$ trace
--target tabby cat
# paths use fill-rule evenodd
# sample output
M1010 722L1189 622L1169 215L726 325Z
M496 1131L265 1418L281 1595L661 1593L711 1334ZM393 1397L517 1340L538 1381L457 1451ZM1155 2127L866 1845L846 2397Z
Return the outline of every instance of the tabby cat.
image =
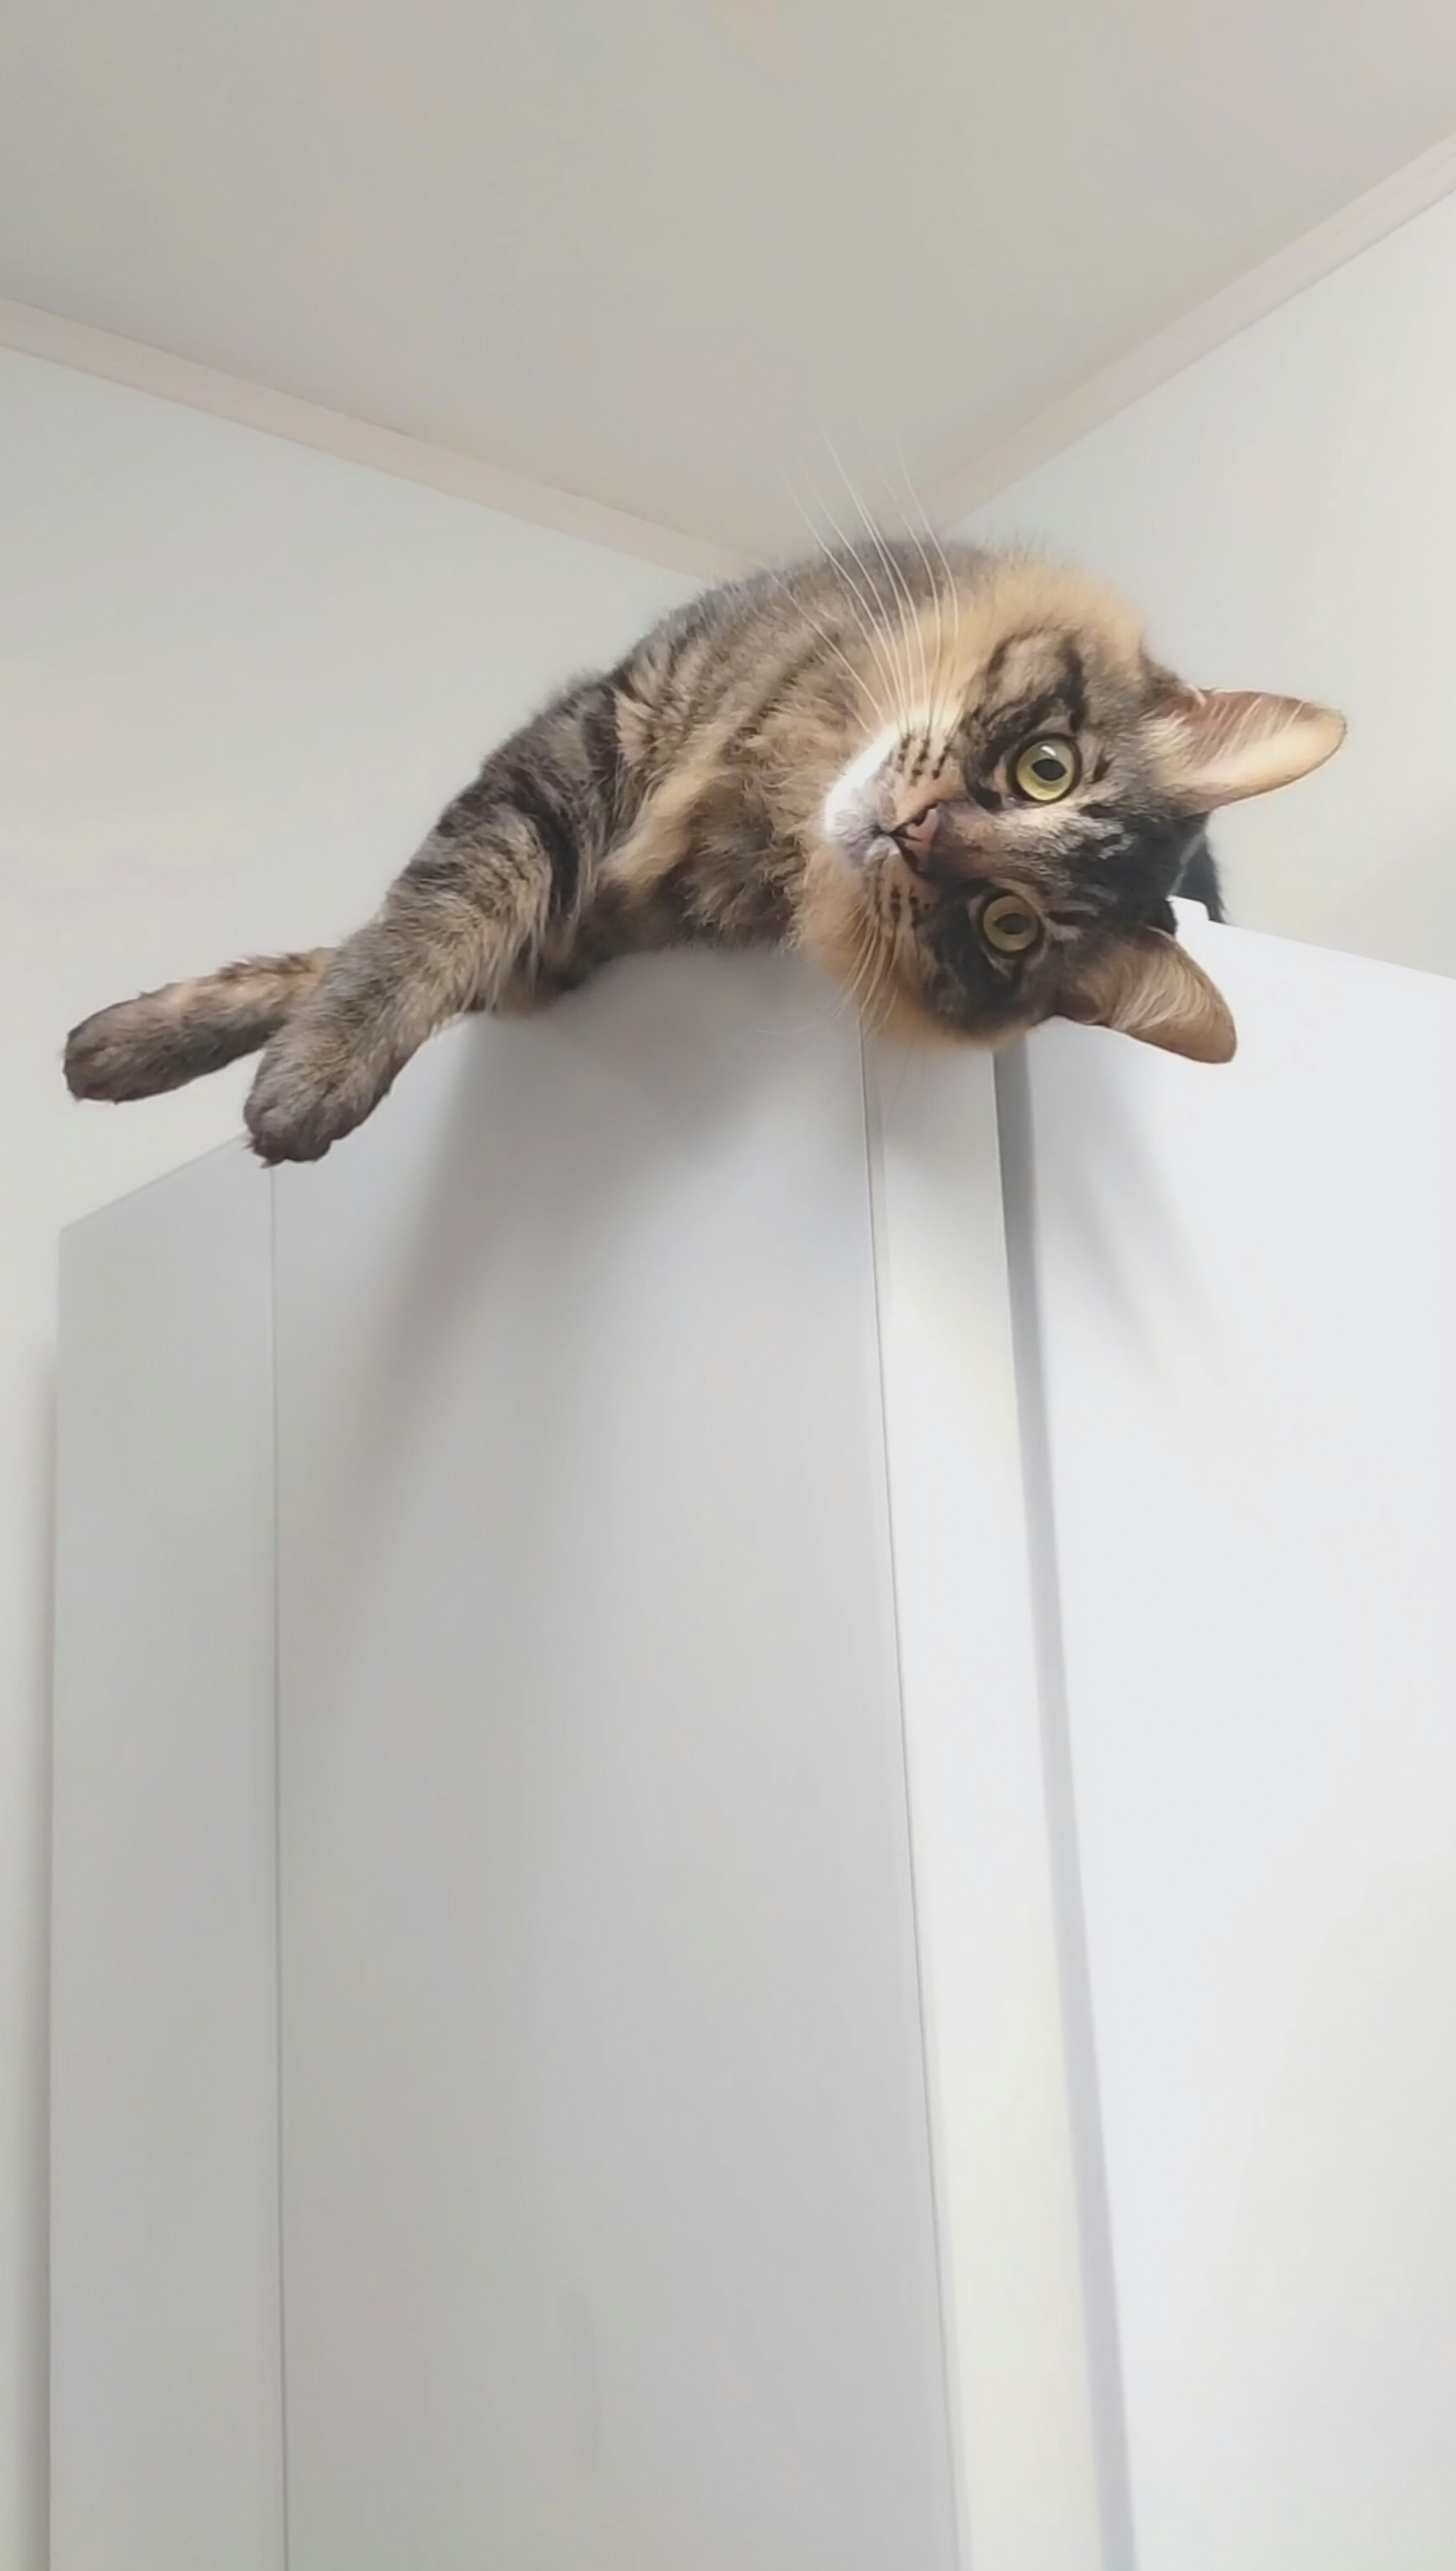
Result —
M712 590L669 616L608 674L578 681L498 750L442 816L370 922L336 948L238 963L101 1011L71 1033L65 1074L77 1097L126 1100L163 1092L262 1048L244 1116L263 1161L314 1160L371 1113L420 1044L459 1012L540 1007L621 953L698 941L728 947L791 943L820 961L874 1021L995 1045L1055 1014L1100 1024L1203 1062L1227 1060L1235 1037L1223 999L1176 939L1170 895L1184 887L1218 907L1204 823L1215 806L1292 781L1331 756L1345 729L1336 714L1284 696L1199 692L1150 659L1134 618L1102 590L1038 560L931 542L875 540Z

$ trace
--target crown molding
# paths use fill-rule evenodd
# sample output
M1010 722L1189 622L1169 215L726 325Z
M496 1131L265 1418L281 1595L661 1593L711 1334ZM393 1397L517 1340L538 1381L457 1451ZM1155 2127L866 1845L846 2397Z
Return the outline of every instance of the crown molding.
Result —
M1350 260L1456 190L1456 136L1452 136L1070 391L998 443L982 451L932 491L927 506L935 524L948 527L1246 328Z
M487 507L527 522L629 555L700 581L734 576L749 567L744 558L713 543L661 526L461 453L227 373L91 325L0 297L0 346L67 367Z

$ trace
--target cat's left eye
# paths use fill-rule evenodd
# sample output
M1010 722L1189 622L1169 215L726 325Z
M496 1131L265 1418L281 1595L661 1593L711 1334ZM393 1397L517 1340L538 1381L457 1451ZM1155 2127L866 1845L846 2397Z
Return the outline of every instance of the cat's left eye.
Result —
M1081 760L1076 744L1066 737L1047 737L1029 742L1017 753L1011 765L1011 780L1017 792L1026 799L1047 803L1062 799L1074 789L1081 776Z
M980 915L979 928L984 943L998 953L1006 956L1027 953L1042 937L1042 922L1028 902L1013 894L998 894L987 903Z

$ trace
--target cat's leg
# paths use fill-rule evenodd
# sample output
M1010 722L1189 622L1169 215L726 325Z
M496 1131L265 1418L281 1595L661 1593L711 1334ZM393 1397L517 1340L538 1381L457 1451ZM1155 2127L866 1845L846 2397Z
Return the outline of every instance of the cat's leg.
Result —
M65 1077L75 1098L120 1102L148 1098L186 1085L263 1048L318 981L329 960L328 951L321 950L235 963L209 975L173 983L97 1012L71 1031L65 1050Z
M266 1046L243 1111L254 1150L266 1162L316 1159L369 1115L414 1053L439 1028L463 1012L490 1004L543 930L550 903L551 875L545 852L504 821L468 850L436 864L429 849L421 852L391 890L378 916L337 949L316 989Z
M317 984L267 1045L243 1111L254 1149L267 1162L314 1160L368 1116L418 1047L453 1017L498 1003L509 985L531 978L545 951L569 947L571 928L619 820L624 784L610 684L586 682L490 758L475 784L454 802L391 889L377 916L335 951Z

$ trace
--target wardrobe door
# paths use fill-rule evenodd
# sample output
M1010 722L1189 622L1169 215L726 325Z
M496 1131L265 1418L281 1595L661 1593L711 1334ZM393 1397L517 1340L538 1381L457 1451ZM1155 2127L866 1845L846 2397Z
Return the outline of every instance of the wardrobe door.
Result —
M242 1148L220 1152L70 1229L61 1258L51 2040L52 2571L281 2571L283 2556L278 2274L270 1188Z
M1048 1769L1038 1634L1040 1567L1028 1539L1002 1146L992 1057L973 1049L873 1044L867 1054L879 1321L901 1692L951 2399L970 2571L1104 2571L1109 2506L1118 2500L1117 2427L1101 2416L1091 2346L1062 1982L1069 1917L1058 1771Z
M1235 2571L1310 2564L1327 2571L1445 2571L1456 2555L1456 984L1194 924L1187 933L1233 1003L1241 1044L1230 1068L1202 1069L1093 1030L1046 1029L1000 1075L1023 1287L1022 1386L1048 1615L1044 1657L1049 1721L1062 1729L1075 1818L1065 1863L1086 1927L1069 1986L1106 2401L1125 2410L1129 2515L1139 2571Z
M290 2571L641 2571L649 2563L728 2571L951 2571L954 2528L889 1558L861 1059L856 1026L822 986L786 963L675 957L624 969L535 1023L471 1025L428 1050L378 1117L322 1166L277 1177L285 2301Z

